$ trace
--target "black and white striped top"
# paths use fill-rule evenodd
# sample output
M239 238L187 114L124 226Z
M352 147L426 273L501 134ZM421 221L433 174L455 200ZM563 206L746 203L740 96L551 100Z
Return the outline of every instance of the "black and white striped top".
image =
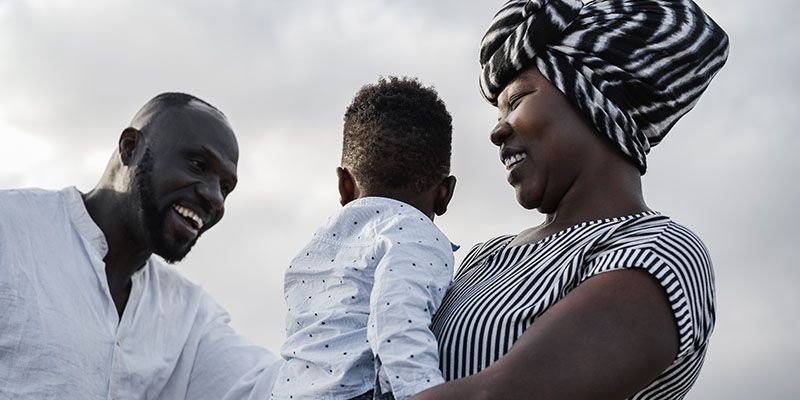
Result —
M529 326L548 309L588 278L606 271L629 268L643 268L656 278L665 290L678 327L680 343L677 356L671 365L649 385L634 395L631 399L682 399L696 379L705 356L708 339L713 329L715 318L715 294L713 273L709 256L705 246L693 232L657 212L649 211L635 215L585 222L569 228L535 243L512 247L507 245L515 236L501 236L475 246L469 252L458 271L453 283L433 321L432 329L439 341L440 364L445 380L459 379L477 373L504 355Z

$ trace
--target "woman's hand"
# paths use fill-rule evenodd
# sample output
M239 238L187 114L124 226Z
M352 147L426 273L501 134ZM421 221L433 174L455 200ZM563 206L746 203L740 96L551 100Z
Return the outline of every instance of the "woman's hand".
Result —
M413 400L525 399L624 399L648 384L669 366L677 355L678 343L677 327L663 288L644 270L633 268L603 273L590 278L543 314L514 344L510 351L496 362L476 375L442 384L416 395Z

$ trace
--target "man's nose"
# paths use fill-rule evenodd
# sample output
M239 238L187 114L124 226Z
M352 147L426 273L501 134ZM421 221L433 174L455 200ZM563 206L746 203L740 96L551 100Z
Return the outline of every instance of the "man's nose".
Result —
M214 210L219 211L224 209L224 197L219 180L215 178L211 177L198 185L197 191L203 199L207 201L209 206Z

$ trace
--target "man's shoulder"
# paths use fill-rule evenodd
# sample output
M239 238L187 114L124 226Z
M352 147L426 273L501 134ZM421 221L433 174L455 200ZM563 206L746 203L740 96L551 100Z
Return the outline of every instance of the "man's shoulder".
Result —
M6 189L0 190L0 222L7 227L17 227L17 229L45 229L49 226L60 223L68 216L67 197L71 196L80 198L76 188L67 188L60 191L48 190L33 188L27 189ZM68 192L75 191L74 195Z
M8 212L13 211L18 212L32 210L38 207L47 206L53 206L62 203L62 191L49 190L37 188L20 188L16 189L0 189L0 212Z
M0 189L0 197L23 196L52 195L56 195L60 192L57 190L53 190L47 189L37 188L31 187L33 188L16 188Z

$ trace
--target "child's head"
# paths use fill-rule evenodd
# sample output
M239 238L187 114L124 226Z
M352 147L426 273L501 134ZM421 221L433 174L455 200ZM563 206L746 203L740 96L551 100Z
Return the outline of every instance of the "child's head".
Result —
M452 127L451 117L436 91L431 87L425 87L415 78L380 78L378 83L365 85L357 92L344 117L344 134L341 166L338 171L343 205L356 198L368 196L380 196L394 198L412 204L432 218L434 213L440 215L445 211L453 190L456 178L449 176L450 166Z

